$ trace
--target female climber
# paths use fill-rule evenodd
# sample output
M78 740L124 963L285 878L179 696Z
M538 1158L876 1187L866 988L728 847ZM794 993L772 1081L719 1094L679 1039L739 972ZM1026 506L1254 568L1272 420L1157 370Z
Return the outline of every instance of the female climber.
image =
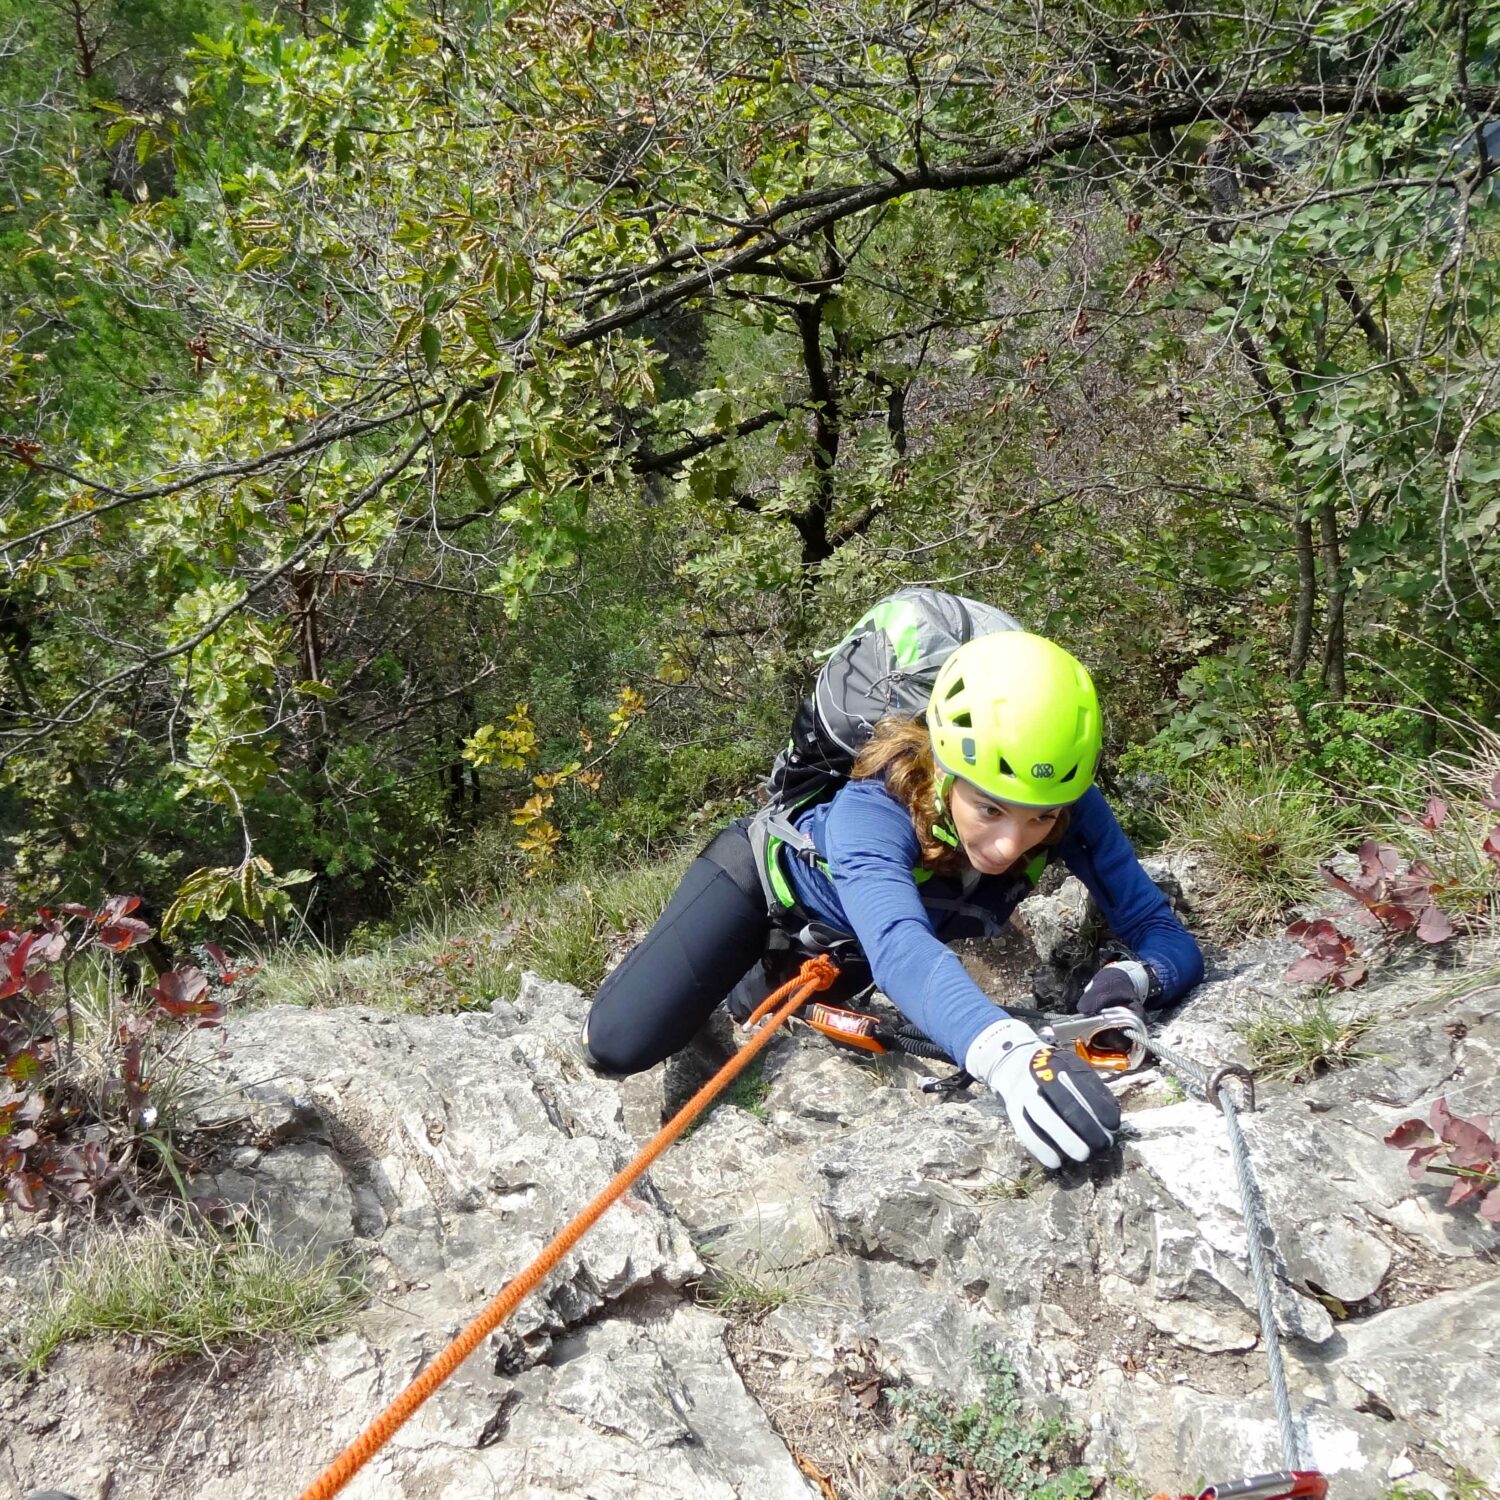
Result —
M1010 630L979 636L958 647L940 668L925 715L883 718L857 756L851 778L831 798L793 817L801 854L786 840L752 840L751 818L723 830L694 861L657 923L600 987L582 1032L587 1058L600 1071L632 1074L682 1049L726 998L740 1018L771 985L761 961L789 925L846 938L837 960L847 968L851 952L904 1017L998 1095L1021 1142L1047 1168L1087 1159L1112 1147L1120 1110L1099 1076L1069 1049L1051 1049L1026 1022L1010 1016L979 989L946 943L997 929L1032 888L1048 861L1061 861L1089 889L1113 932L1137 957L1103 966L1082 992L1078 1012L1165 1007L1203 977L1201 950L1149 878L1093 780L1102 737L1098 699L1086 668L1062 648L1036 635ZM756 863L757 846L790 906L773 916Z

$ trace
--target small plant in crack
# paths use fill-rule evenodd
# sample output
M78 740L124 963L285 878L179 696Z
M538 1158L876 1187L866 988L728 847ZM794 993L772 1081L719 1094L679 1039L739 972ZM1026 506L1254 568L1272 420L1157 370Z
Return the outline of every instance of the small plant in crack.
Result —
M1267 1008L1238 1023L1236 1027L1246 1043L1252 1066L1266 1078L1282 1078L1294 1082L1306 1082L1336 1068L1371 1059L1375 1055L1359 1048L1358 1042L1373 1027L1374 1019L1366 1013L1341 1013L1324 997L1307 1008L1291 1012Z
M1043 1185L1045 1179L1041 1171L1027 1166L1016 1177L995 1179L981 1186L977 1191L977 1196L984 1200L1017 1201L1028 1199Z
M984 1384L979 1400L961 1405L944 1393L907 1388L889 1393L893 1410L904 1418L899 1435L915 1455L914 1474L893 1492L893 1500L914 1500L934 1494L962 1494L976 1500L1084 1500L1094 1488L1087 1472L1077 1464L1082 1434L1075 1425L1057 1417L1035 1415L1026 1411L1013 1367L993 1345L980 1345L973 1359Z

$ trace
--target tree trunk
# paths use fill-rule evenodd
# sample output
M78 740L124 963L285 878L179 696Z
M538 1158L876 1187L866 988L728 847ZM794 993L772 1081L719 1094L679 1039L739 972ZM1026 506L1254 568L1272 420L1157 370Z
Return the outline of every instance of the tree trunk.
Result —
M840 386L847 348L847 336L835 331L831 359L825 359L821 338L824 309L836 293L845 268L830 229L825 235L819 292L812 300L796 306L795 317L801 339L803 360L814 410L813 497L809 505L791 518L802 539L801 565L805 578L816 564L832 556L834 548L828 529L834 502L834 472L841 440Z
M296 634L300 670L305 681L317 683L322 681L322 652L319 607L319 574L300 568L292 577ZM305 743L303 750L304 759L314 777L322 776L329 753L329 730L323 701L310 695L301 715Z
M1294 521L1298 583L1289 649L1288 672L1293 679L1300 678L1306 667L1310 647L1317 586L1315 553L1311 520L1299 510Z
M1347 585L1343 575L1337 515L1333 503L1323 505L1319 513L1319 525L1323 556L1326 601L1324 615L1324 648L1322 672L1323 684L1334 699L1342 701L1346 687L1345 662L1345 601Z
M1317 589L1316 564L1311 522L1298 505L1294 516L1293 529L1298 578L1296 600L1288 651L1288 675L1295 680L1305 671L1310 648ZM1267 373L1262 352L1246 329L1238 328L1235 335L1254 382L1264 401L1284 451L1290 456L1293 449L1292 436L1283 404Z

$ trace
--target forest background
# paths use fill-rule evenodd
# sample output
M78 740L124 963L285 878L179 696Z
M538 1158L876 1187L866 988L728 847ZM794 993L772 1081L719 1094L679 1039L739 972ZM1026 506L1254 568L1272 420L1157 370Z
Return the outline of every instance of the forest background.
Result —
M244 917L338 941L377 937L427 909L651 859L746 804L823 649L883 592L921 582L985 597L1076 652L1093 668L1108 709L1107 789L1143 841L1173 804L1244 793L1400 806L1469 754L1498 711L1500 218L1494 183L1500 4L1232 0L1227 4L845 0L608 4L601 0L284 0L0 0L0 838L0 898L27 906L137 891L173 943Z

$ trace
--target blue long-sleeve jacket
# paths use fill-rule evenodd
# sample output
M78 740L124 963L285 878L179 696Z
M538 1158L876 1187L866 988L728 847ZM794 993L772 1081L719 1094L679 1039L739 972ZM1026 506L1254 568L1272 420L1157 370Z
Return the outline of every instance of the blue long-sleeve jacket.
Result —
M782 861L798 898L818 918L857 937L878 987L920 1030L961 1063L971 1042L1002 1014L977 986L946 943L982 932L985 924L968 915L928 910L922 899L962 899L1002 922L1032 887L1024 876L981 877L967 893L954 881L933 877L919 888L912 874L921 854L910 814L879 780L850 781L832 799L797 818L798 827L813 840L827 870L790 856ZM1162 1005L1175 1000L1203 978L1203 959L1197 944L1141 867L1133 849L1097 787L1072 804L1069 826L1060 842L1047 851L1051 860L1062 860L1090 891L1115 935L1160 976Z

